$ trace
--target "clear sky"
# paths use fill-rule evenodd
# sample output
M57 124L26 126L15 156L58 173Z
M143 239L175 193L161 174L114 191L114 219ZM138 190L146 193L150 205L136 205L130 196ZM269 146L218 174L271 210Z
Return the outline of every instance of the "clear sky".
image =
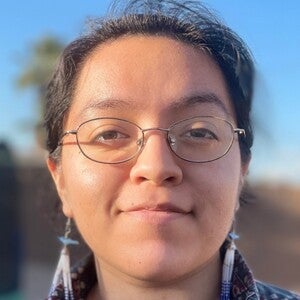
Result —
M231 0L206 0L205 3L211 8L216 11L219 16L247 42L254 56L258 73L258 80L253 117L255 122L256 140L254 148L252 166L250 170L250 178L267 180L290 181L300 185L300 94L298 90L300 86L300 1L296 0L281 1L277 0L253 0L249 1ZM31 43L35 42L43 36L50 34L59 37L65 42L69 42L84 31L84 23L87 17L100 16L104 14L108 6L109 0L56 0L48 1L32 0L22 1L12 0L3 2L0 17L0 34L1 38L0 57L0 139L8 141L15 151L29 151L36 145L29 125L37 116L37 102L36 95L31 91L17 90L15 82L16 78L24 66Z

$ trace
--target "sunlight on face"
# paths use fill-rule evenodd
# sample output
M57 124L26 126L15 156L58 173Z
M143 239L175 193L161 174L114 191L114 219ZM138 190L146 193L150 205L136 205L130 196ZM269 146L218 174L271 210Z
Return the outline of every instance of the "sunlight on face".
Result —
M94 253L103 273L108 272L141 280L154 280L167 281L192 274L204 268L216 256L231 226L237 204L242 174L239 146L236 140L227 155L213 162L197 164L184 161L174 155L169 149L164 132L155 131L146 133L145 146L140 154L128 162L114 165L97 163L86 158L74 142L75 136L65 136L66 143L63 147L61 164L53 172L57 187L63 203L63 210L66 215L74 218L82 235ZM103 117L121 118L135 123L142 128L162 127L167 128L173 123L188 118L198 116L216 116L235 123L234 115L224 80L219 69L208 55L185 44L163 37L153 37L133 36L118 39L98 47L87 59L79 76L71 109L64 129L69 130L92 118Z

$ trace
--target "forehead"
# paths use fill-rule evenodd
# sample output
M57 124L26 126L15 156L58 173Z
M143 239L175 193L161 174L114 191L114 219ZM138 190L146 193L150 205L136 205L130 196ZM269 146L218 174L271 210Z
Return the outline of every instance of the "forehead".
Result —
M142 112L153 113L157 115L173 114L177 111L192 110L197 106L197 115L201 114L201 108L204 114L225 114L233 116L232 107L221 71L209 55L198 49L167 37L141 36L129 36L102 44L92 52L86 60L79 74L70 111L69 119L84 121L90 117L113 116L121 116L127 111L135 114Z

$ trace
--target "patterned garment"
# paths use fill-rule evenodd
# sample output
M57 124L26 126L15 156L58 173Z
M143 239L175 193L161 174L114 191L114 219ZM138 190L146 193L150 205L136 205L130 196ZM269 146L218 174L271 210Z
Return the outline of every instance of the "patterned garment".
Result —
M230 300L300 300L300 296L286 290L281 289L277 287L254 280L252 273L246 264L240 253L236 250L234 267L232 280L231 295ZM93 256L91 255L84 259L73 269L72 276L72 281L74 292L74 300L85 300L90 291L97 281L95 266ZM64 291L61 283L56 288L51 297L47 298L47 300L64 300Z

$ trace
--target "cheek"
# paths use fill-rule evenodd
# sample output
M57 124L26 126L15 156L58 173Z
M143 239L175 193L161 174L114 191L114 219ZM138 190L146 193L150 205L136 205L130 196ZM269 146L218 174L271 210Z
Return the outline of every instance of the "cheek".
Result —
M63 161L63 168L65 183L65 197L73 213L76 222L80 231L82 227L88 227L92 228L92 223L95 220L105 223L110 216L118 194L126 177L126 170L109 165L100 164L89 160L81 155L68 155ZM97 224L96 228L98 228L100 224Z
M211 228L224 226L226 224L230 226L233 219L236 208L238 204L240 186L241 176L241 168L240 159L237 159L239 153L238 149L232 149L233 151L229 152L226 156L216 161L198 165L193 173L193 179L187 179L193 182L194 192L195 203L197 203L196 213L203 214L199 219L203 221L204 224L216 223Z
M103 240L106 240L108 236L113 235L113 229L111 225L113 222L113 212L116 204L116 200L122 188L125 176L123 170L117 170L113 167L109 165L103 165L90 161L85 162L77 160L77 162L69 172L66 183L67 191L67 195L76 225L80 233L91 249L100 251L104 247Z

